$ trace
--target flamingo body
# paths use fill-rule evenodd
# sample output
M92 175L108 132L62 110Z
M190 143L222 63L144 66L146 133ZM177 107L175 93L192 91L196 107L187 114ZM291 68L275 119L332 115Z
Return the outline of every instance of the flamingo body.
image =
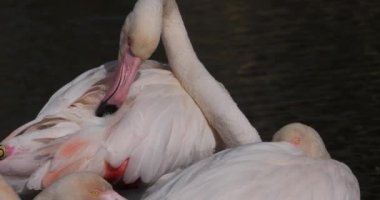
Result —
M127 183L135 182L138 178L147 183L155 181L161 175L179 167L184 167L195 161L213 154L216 143L213 132L197 105L183 89L179 82L165 66L157 62L151 61L146 61L139 71L138 77L132 85L126 101L117 113L100 118L95 116L93 112L103 97L110 83L110 78L114 72L115 62L111 62L83 74L56 92L44 107L35 120L20 128L13 133L2 143L6 146L13 148L21 153L14 153L0 162L0 171L6 175L15 188L19 191L26 189L41 189L44 178L46 183L50 183L61 176L75 171L90 170L102 175L107 175L103 165L98 163L108 162L116 168L128 159L128 165L122 179ZM53 173L57 173L54 177L46 178ZM55 121L47 119L60 119Z
M226 199L257 200L261 199L278 200L360 200L360 194L357 180L348 167L344 164L335 160L315 158L305 155L301 150L286 142L267 142L265 143L251 144L223 151L216 154L213 157L205 159L181 171L165 176L149 189L145 200L168 199L178 199L182 200L191 199L215 199L222 200Z
M115 181L122 180L126 183L131 183L137 180L147 183L152 183L162 175L178 168L185 167L196 161L211 155L214 151L219 136L223 140L221 145L234 146L261 141L256 129L252 126L228 93L207 71L197 58L189 40L181 18L174 1L166 0L139 0L136 4L133 12L129 14L121 32L119 59L117 63L109 63L85 73L59 90L44 107L35 120L18 129L4 141L5 149L10 152L0 165L5 167L8 177L19 192L25 189L40 189L49 185L62 176L77 171L89 170ZM171 71L166 70L164 66L157 63L142 62L152 54L157 45L161 30L163 41L168 58ZM25 169L16 167L13 163L26 164L26 156L33 163ZM107 115L107 108L119 110L111 115ZM220 134L214 135L211 126ZM61 132L55 132L54 128L62 128ZM20 138L24 138L24 142L14 142Z

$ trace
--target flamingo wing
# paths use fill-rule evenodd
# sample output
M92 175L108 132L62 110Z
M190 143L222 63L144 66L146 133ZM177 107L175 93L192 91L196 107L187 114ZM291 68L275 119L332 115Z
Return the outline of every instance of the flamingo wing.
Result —
M111 78L117 65L117 61L111 61L98 67L89 70L81 74L77 77L62 87L58 90L51 96L49 100L40 111L36 118L48 115L53 115L61 112L72 105L79 99L83 98L83 95L90 91L99 90L99 89L104 91L108 86L107 84L103 84L107 81L104 79Z
M156 67L144 67L139 71L139 75L132 86L126 102L115 114L99 118L98 122L89 123L67 140L62 143L48 162L33 174L34 179L29 182L29 188L39 188L43 184L48 185L56 179L65 174L84 170L93 171L106 177L110 167L115 170L124 169L122 176L124 183L131 183L139 179L148 183L157 180L161 175L180 167L184 167L213 153L215 146L215 139L212 131L202 113L190 96L186 93L170 71Z
M107 142L110 154L108 160L113 166L117 166L128 158L129 164L123 180L127 183L134 182L138 177L144 182L151 182L157 179L161 175L179 167L183 167L212 154L215 147L215 139L212 131L201 111L193 100L184 90L177 80L170 71L159 69L146 69L140 71L139 77L132 86L128 100L129 102L128 111L119 123L112 128L112 134L108 137Z
M50 158L56 150L69 136L78 132L86 124L97 124L100 120L93 115L96 106L104 96L104 92L108 86L109 81L112 76L112 70L115 65L113 61L97 68L87 71L59 90L54 94L35 119L25 124L18 128L2 141L2 145L4 145L7 151L5 159L0 161L0 173L7 175L5 177L19 193L24 190L25 183L33 172Z

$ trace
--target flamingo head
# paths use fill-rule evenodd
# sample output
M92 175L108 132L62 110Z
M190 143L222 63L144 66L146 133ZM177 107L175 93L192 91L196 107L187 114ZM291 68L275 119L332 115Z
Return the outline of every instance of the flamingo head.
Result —
M312 128L312 127L305 125L301 123L292 123L283 127L275 133L273 137L273 141L285 141L290 143L294 146L299 148L307 155L312 157L328 159L330 156L325 146L323 141L317 131Z
M65 199L92 200L128 200L123 197L113 190L112 186L105 180L100 176L94 173L90 172L76 172L63 177L59 179L51 185L42 191L35 199L62 199L63 196Z
M100 117L106 114L111 114L121 107L128 93L129 88L136 76L140 65L153 54L159 43L162 23L162 2L155 0L139 0L135 5L133 10L127 17L121 31L118 63L118 67L113 84L109 89L97 110L96 115Z
M31 173L38 167L40 163L44 162L44 156L40 156L34 151L30 145L16 144L7 142L7 143L0 144L0 174L11 176L23 176L27 175Z
M14 144L6 142L0 145L1 150L0 151L1 156L0 165L0 174L4 176L7 181L17 192L23 192L27 190L25 183L30 174L34 172L40 165L46 161L47 157L43 155L41 156L35 151L31 150L28 146L24 146L23 144Z

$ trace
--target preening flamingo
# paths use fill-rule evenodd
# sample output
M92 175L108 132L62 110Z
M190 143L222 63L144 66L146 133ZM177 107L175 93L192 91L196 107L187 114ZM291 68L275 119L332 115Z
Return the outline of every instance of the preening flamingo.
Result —
M143 200L155 200L176 199L180 200L195 199L209 199L228 200L232 199L251 200L360 200L360 194L358 181L349 168L344 163L331 159L318 133L311 127L298 123L293 123L284 127L275 134L273 140L277 142L267 142L245 145L225 150L194 164L183 170L164 175L149 189Z
M166 17L170 15L170 10L163 12L164 0L139 0L123 26L120 43L119 61L106 64L86 72L56 92L34 120L17 129L2 142L5 152L5 159L0 162L0 171L18 192L28 189L40 189L49 185L63 175L77 171L88 170L98 173L110 181L123 181L128 184L139 180L146 183L152 183L163 174L188 165L213 154L218 137L212 132L214 128L225 144L231 146L261 141L256 131L239 109L226 90L210 75L196 56L185 32L175 31L184 24ZM151 61L145 61L156 48L161 31L163 18L164 19L163 40L168 57L170 72L167 66ZM115 114L98 117L93 113L100 115L117 110ZM140 64L140 69L136 71Z

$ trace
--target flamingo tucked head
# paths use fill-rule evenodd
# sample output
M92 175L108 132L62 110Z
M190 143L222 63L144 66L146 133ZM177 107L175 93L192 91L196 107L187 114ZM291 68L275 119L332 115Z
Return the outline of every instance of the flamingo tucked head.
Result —
M306 154L312 157L321 158L325 159L330 158L330 156L318 132L311 127L300 123L292 123L283 127L275 133L273 137L273 141L285 141L290 143L299 148Z
M14 189L18 192L23 192L25 189L24 184L25 186L26 181L30 174L38 168L45 160L44 156L39 157L37 154L21 144L22 145L8 144L2 144L2 158L0 161L0 174L4 176L4 177Z
M0 165L0 174L4 176L4 177L15 190L20 193L26 190L25 184L32 173L48 160L51 156L55 144L49 143L52 139L44 139L45 136L39 137L38 131L36 132L30 132L27 134L17 135L17 137L10 137L1 142L0 147L0 158L1 156Z
M55 182L51 185L45 189L38 195L35 198L35 200L54 199L67 200L71 199L84 200L128 200L121 196L113 190L111 185L100 176L94 173L88 172L76 172L63 177Z
M106 114L111 114L121 107L128 93L129 87L136 77L138 69L142 62L150 57L157 47L159 42L161 32L162 20L162 2L155 0L139 0L135 5L133 10L126 19L121 31L118 64L118 69L113 84L107 92L99 107L96 111L96 115L100 117Z
M36 169L40 166L41 163L45 162L48 155L41 151L40 152L40 148L44 145L41 145L36 142L25 143L21 140L13 139L15 140L9 140L0 145L0 174L5 174L9 177L18 177L16 178L26 177Z

